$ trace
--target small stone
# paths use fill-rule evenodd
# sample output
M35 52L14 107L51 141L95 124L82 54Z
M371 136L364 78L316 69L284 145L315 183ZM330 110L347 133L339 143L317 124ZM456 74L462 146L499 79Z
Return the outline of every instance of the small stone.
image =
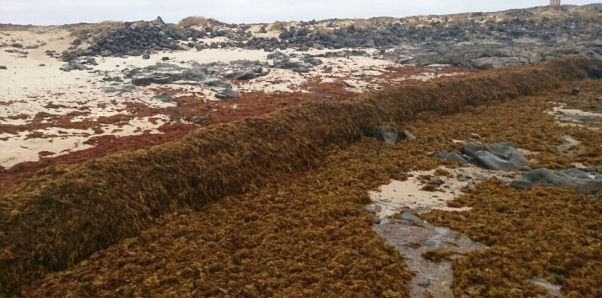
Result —
M206 115L195 116L191 118L190 117L190 122L200 125L204 125L210 122L211 120L211 115L209 114L204 114Z
M422 279L424 280L420 280L418 283L419 286L425 288L429 287L431 282L430 279Z
M162 57L161 60L166 61L170 60L170 58L168 57Z
M431 176L429 180L430 182L431 183L435 185L439 186L444 184L444 182L440 177L436 176Z
M366 210L372 213L378 213L382 211L382 207L380 205L376 204L370 204L365 207Z
M0 70L7 70L7 67L5 66L0 65Z
M407 130L403 130L400 136L401 136L402 139L409 140L411 141L416 139L416 138L410 131L406 129Z
M386 218L385 218L381 220L380 220L379 224L382 225L388 224L391 223L390 219Z
M171 102L172 100L172 94L169 92L166 92L159 94L153 97L155 99L157 99L165 103Z
M239 93L237 91L233 90L231 86L230 87L222 88L217 88L211 89L217 92L215 96L219 99L220 99L224 100L229 99L240 96L239 95Z
M437 239L428 239L422 242L423 247L424 246L430 248L437 248L441 246L441 241Z
M469 181L466 187L470 192L472 192L476 190L476 185L473 181Z
M93 58L88 58L86 59L84 64L95 65L97 65L97 63L95 59Z
M581 91L580 88L576 87L572 89L571 94L571 95L575 96L579 95Z
M479 173L474 173L473 176L474 179L478 181L484 181L488 179L488 177Z
M418 226L429 229L434 229L434 226L433 226L429 223L423 220L417 216L410 212L403 212L400 219Z
M399 140L399 135L398 131L394 127L387 125L384 125L376 127L367 130L366 133L367 136L375 138L385 143L393 146L397 144Z
M142 59L148 60L149 58L150 60L150 54L146 53L142 55Z

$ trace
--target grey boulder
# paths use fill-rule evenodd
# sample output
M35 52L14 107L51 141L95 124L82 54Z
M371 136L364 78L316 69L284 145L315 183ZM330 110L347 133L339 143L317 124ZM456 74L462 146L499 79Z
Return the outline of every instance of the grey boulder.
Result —
M449 152L447 151L442 151L437 153L433 155L433 157L439 159L443 159L451 161L456 162L462 165L465 165L469 163L467 159L459 152L455 150Z
M237 91L233 90L231 86L224 88L214 88L211 90L216 91L216 97L220 99L229 99L234 98L239 96L239 94Z
M68 63L60 67L60 70L67 72L71 71L72 70L90 70L90 68L85 65L84 66L85 62L79 62L75 60L69 60Z
M382 142L384 142L390 145L396 145L399 140L399 134L396 128L388 125L382 125L373 128L367 129L365 133L366 136L374 138Z
M199 68L184 68L173 64L163 63L157 63L156 65L152 65L144 68L136 68L127 72L126 76L131 78L132 84L139 86L147 86L152 83L157 84L168 84L183 80L198 82L207 79L208 75L205 69Z
M216 93L216 97L220 99L229 99L234 98L239 96L239 93L235 91L230 83L216 79L212 79L204 82L205 86Z
M479 144L464 144L461 152L471 158L474 163L484 168L492 170L512 171L519 170L528 166L529 162L522 153L519 152L512 143L508 142L496 143L488 146Z
M154 96L153 98L161 101L167 103L167 102L171 102L173 98L172 94L169 92L165 92Z
M411 141L416 139L416 138L410 131L406 129L407 130L403 130L400 134L400 136L402 139L409 140Z
M520 189L527 189L537 185L551 186L565 188L569 188L582 193L598 193L602 191L602 176L596 172L586 172L585 170L575 169L570 169L562 171L553 171L546 168L531 170L523 176L510 183L512 187Z
M250 71L233 71L225 74L226 79L227 78L239 80L249 80L266 75L270 72L264 71L260 68L256 69L258 70Z

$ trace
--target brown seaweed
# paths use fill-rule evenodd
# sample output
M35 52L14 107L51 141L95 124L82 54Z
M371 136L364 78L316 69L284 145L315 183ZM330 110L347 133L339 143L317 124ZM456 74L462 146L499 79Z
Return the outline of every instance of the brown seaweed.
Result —
M365 129L386 122L401 123L415 119L425 112L434 112L441 115L459 112L466 107L506 101L520 96L533 95L560 87L566 81L585 78L587 69L599 66L600 62L576 59L568 59L538 65L486 72L417 86L409 86L366 95L348 101L332 102L314 102L273 113L267 116L196 130L180 140L144 150L114 154L77 165L59 166L45 170L23 183L17 190L0 197L0 247L3 252L0 261L0 288L9 293L49 272L59 270L74 265L93 253L146 229L163 214L184 207L200 208L210 202L228 195L247 192L269 181L270 177L300 172L318 166L329 146L335 145L346 146L360 139Z

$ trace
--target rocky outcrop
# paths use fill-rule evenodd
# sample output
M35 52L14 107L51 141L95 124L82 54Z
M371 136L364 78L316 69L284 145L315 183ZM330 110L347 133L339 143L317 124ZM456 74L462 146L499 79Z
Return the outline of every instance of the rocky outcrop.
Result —
M457 15L451 18L446 16L393 19L383 20L376 18L354 22L333 20L302 22L280 28L277 37L266 37L254 36L249 32L250 26L218 23L206 24L204 28L163 23L161 18L148 22L124 23L99 35L83 33L74 41L71 50L62 55L65 62L79 56L92 55L143 55L148 58L150 52L160 50L177 50L185 48L195 48L199 50L210 48L236 48L261 49L271 52L292 48L302 51L310 49L353 49L359 53L365 48L373 48L379 50L373 54L399 63L420 65L443 64L479 68L496 68L548 60L559 57L577 55L595 59L602 59L599 44L602 20L591 16L600 14L598 6L565 12L537 9L513 10L504 12ZM275 59L280 66L302 72L308 70L304 65L315 65L318 61L303 58L299 61L291 61L281 54L276 54ZM222 37L226 38L206 43L200 39L207 37ZM261 32L268 26L263 24Z
M267 58L272 61L272 67L282 69L287 69L292 70L296 72L303 73L310 71L310 69L323 63L321 60L314 57L310 55L306 54L301 55L301 57L296 57L294 58L282 52L276 51L277 52L268 55Z
M124 71L125 77L131 80L131 84L137 86L147 86L153 84L201 84L207 87L216 93L216 97L220 99L228 99L240 96L231 83L222 79L243 80L248 80L267 75L270 70L263 64L258 62L238 60L228 64L222 63L202 64L194 63L189 67L183 67L169 63L160 63L142 68L136 68Z
M74 59L69 61L64 65L60 67L61 70L67 72L74 70L89 70L92 68L89 66L97 65L96 59L92 58L80 58L78 59Z
M199 38L205 36L204 32L188 28L184 28L171 24L165 24L159 16L156 20L149 22L140 21L138 22L127 22L122 24L116 28L103 33L98 36L91 36L84 34L75 39L72 44L76 47L86 42L91 42L91 45L84 49L75 49L63 55L64 59L69 60L74 56L91 56L95 55L110 56L117 56L126 55L137 56L145 54L149 51L170 49L168 50L174 50L183 49L178 42L192 38Z

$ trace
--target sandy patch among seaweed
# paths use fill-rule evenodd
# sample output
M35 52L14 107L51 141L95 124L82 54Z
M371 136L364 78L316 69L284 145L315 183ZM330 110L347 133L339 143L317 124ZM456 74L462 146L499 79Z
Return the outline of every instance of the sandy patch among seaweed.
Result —
M403 211L411 210L418 213L421 213L436 209L450 211L466 211L466 208L453 208L447 206L447 202L464 193L463 189L467 187L475 187L475 182L484 181L493 177L503 180L508 180L501 172L488 170L473 166L452 169L450 168L439 168L449 173L449 176L436 176L437 170L421 171L413 171L408 173L408 179L404 181L392 180L390 184L384 185L380 187L379 191L370 191L370 197L373 202L368 208L370 211L374 212L377 217L381 219L389 217ZM425 183L421 177L429 177L430 182L436 183L439 187L435 190L424 188L430 183Z

